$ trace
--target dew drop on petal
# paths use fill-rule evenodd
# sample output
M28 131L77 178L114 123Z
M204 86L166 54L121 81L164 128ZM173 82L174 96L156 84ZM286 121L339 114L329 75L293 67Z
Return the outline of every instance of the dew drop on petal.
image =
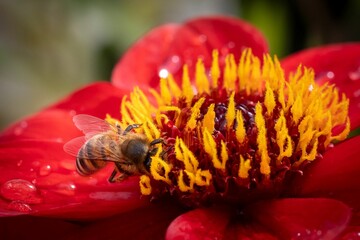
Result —
M360 67L358 67L358 69L349 73L348 75L350 79L350 80L355 81L359 80L360 78Z
M10 202L7 206L7 209L10 210L12 210L20 212L27 213L32 211L32 208L27 204L23 202L19 201L14 201Z
M230 42L229 41L227 45L229 49L231 49L235 47L235 43L231 41Z
M50 165L45 165L39 168L39 175L42 176L46 176L50 174L52 170Z
M76 195L75 194L76 187L75 184L71 183L59 183L61 184L57 184L53 190L55 192L63 195L70 196Z
M35 185L28 181L21 179L13 179L4 183L1 187L0 192L2 197L8 200L15 201L20 201L27 204L37 204L42 202L43 201Z
M198 36L198 40L199 42L197 43L201 44L204 44L207 40L207 36L203 34L202 34Z
M70 116L74 116L78 113L74 110L70 110L69 112Z
M166 78L170 73L173 74L177 72L181 67L182 63L180 58L178 55L175 55L168 57L160 67L158 73L159 77L164 78Z
M69 161L65 160L60 162L60 167L61 167L66 170L74 171L76 170L76 166L75 161Z
M20 167L22 165L23 161L24 160L20 160L17 162L17 166Z

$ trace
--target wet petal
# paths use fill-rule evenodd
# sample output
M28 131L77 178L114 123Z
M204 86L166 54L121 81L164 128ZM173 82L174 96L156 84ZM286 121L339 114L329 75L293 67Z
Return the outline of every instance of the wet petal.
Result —
M119 117L119 109L122 97L125 93L123 91L116 88L109 83L97 83L87 86L82 89L76 91L52 106L32 116L23 119L8 127L0 133L0 141L7 141L27 139L35 139L53 141L67 141L71 139L75 136L79 136L82 134L77 130L72 121L72 117L76 114L84 113L99 117L100 118L105 118L106 114L108 113L115 117Z
M0 163L2 171L0 178L1 185L0 192L2 198L0 200L0 215L4 216L20 214L31 214L72 218L94 218L107 216L133 209L146 204L146 200L141 200L139 191L138 178L136 177L131 178L121 183L114 184L110 184L107 180L113 170L114 166L110 164L104 169L89 177L83 177L76 173L75 166L75 158L62 151L63 143L40 141L19 141L12 143L4 143L0 144Z
M134 177L122 183L116 184L110 184L107 180L114 166L110 164L104 169L89 177L83 177L76 173L75 164L75 157L66 154L63 149L64 143L73 138L82 135L72 122L72 117L77 113L86 113L103 118L107 112L117 117L123 91L117 89L108 83L97 83L75 92L63 100L41 112L16 123L3 131L0 137L0 215L5 216L23 214L32 214L58 216L72 218L93 218L106 216L133 209L144 205L146 201L140 199L138 178Z
M219 209L210 208L206 209L197 209L193 210L181 215L174 220L170 225L167 230L166 235L166 239L193 239L193 240L206 238L211 239L223 239L224 237L226 227L230 219L230 213L229 209Z
M360 151L359 147L360 141L360 135L339 144L325 153L324 158L313 164L305 171L305 175L298 178L294 186L298 186L296 194L303 196L312 196L316 197L320 196L339 199L357 210L360 210L360 180L359 175L360 163L359 159Z
M158 202L146 208L142 208L119 215L113 216L113 217L87 224L81 229L77 229L69 234L69 238L65 239L93 239L101 236L101 239L164 239L166 230L171 221L183 211L176 205L160 202Z
M328 81L335 84L341 91L346 94L350 101L349 113L351 121L351 127L354 129L360 126L360 47L360 43L355 43L353 44L342 44L325 46L302 51L292 55L282 60L282 65L287 72L294 71L300 63L306 66L314 68L318 81L321 83Z
M112 81L114 85L122 89L131 90L135 85L155 87L158 85L160 71L164 74L169 72L176 76L180 75L183 64L188 64L191 73L198 57L202 56L204 60L205 66L210 67L212 50L217 48L220 53L220 60L226 53L233 52L238 60L242 50L246 47L252 48L255 55L260 56L267 51L267 44L262 34L255 28L249 24L234 18L217 16L219 17L206 17L193 19L180 25L165 25L154 29L133 45L116 66L112 76Z
M324 199L318 198L310 199L284 199L262 202L254 204L246 210L246 214L250 214L252 219L253 219L277 235L281 239L333 239L341 233L345 228L351 216L351 209L344 204L338 201L330 199Z

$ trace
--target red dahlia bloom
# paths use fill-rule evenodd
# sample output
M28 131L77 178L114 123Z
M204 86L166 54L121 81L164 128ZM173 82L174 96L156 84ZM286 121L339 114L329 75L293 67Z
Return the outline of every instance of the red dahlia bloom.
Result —
M340 44L307 50L278 61L269 57L265 40L255 28L239 20L226 17L208 17L191 20L181 25L171 24L154 29L135 44L115 67L111 83L96 83L79 90L57 103L8 127L0 134L0 192L1 236L9 237L34 236L41 237L54 236L60 238L96 238L100 233L102 238L174 238L273 239L281 238L316 239L329 239L358 237L360 233L358 214L360 201L358 147L360 137L356 136L339 143L331 144L334 140L344 140L349 130L356 130L360 124L359 106L360 76L360 44ZM135 122L143 124L140 130L150 139L163 138L167 144L160 145L165 151L154 156L148 174L130 177L119 183L111 183L107 181L114 167L111 163L96 173L87 177L80 176L76 171L75 159L63 151L64 143L83 134L72 123L72 116L83 113L113 121L125 126Z

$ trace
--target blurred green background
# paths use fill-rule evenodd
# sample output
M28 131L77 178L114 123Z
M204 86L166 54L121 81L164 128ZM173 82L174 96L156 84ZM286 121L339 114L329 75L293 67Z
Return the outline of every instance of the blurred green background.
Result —
M181 22L188 18L208 14L223 14L237 16L250 22L261 30L269 41L271 53L282 57L301 49L328 43L347 41L360 41L360 1L356 0L331 1L319 0L193 0L154 0L150 1L138 0L110 0L106 1L84 0L54 0L40 1L0 0L0 129L20 118L35 112L61 98L76 89L95 80L108 80L115 63L132 43L153 27L168 22Z

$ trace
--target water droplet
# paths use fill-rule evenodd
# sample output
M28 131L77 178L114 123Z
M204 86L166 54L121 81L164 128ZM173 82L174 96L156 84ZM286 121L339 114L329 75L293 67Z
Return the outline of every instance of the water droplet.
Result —
M22 165L23 161L24 160L20 160L17 162L17 166L20 167Z
M164 69L162 69L158 72L160 73L158 74L160 78L167 78L169 74L168 70Z
M50 165L46 165L41 167L40 167L39 171L39 175L42 176L46 176L50 174L51 173L51 169L52 170Z
M329 79L333 79L335 75L332 71L330 71L326 73L326 77Z
M61 183L57 185L56 184L54 191L57 193L62 194L67 196L71 196L75 195L76 186L72 183Z
M357 90L353 93L353 96L356 98L360 96L360 89L359 89Z
M170 57L160 66L158 73L160 77L164 78L168 76L170 73L173 74L177 72L180 68L182 63L180 57L176 55L174 55Z
M322 234L322 231L321 230L317 230L316 234L319 236L323 235Z
M21 135L26 128L27 128L28 124L26 121L22 121L14 130L14 134L17 136Z
M207 36L203 34L199 35L198 39L200 44L204 44L207 40Z
M20 201L27 204L37 204L42 202L42 199L37 189L33 184L28 181L21 179L15 179L5 182L1 187L0 192L2 196L3 197L8 200L16 201Z
M229 49L231 49L235 47L235 43L231 41L230 42L229 41L227 45Z
M350 80L355 81L359 80L360 78L360 67L358 67L358 69L349 73L348 75L350 79Z
M20 201L13 201L8 204L7 209L12 210L14 210L20 212L27 213L32 211L31 207L27 204Z
M74 110L70 110L69 112L70 116L74 116L78 113Z

